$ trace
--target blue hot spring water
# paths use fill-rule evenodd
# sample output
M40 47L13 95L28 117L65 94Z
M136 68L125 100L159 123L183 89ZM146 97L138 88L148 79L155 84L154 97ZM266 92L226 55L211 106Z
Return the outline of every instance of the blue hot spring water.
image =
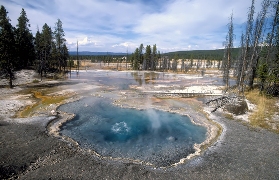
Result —
M194 152L193 147L194 143L200 143L204 141L206 137L206 128L193 124L187 116L160 111L152 109L143 110L129 109L122 108L112 105L110 100L102 98L88 97L75 102L63 105L58 109L62 111L76 114L75 118L65 123L61 128L61 133L74 139L83 147L92 149L102 156L111 157L126 158L138 160L151 163L156 166L168 166L179 161L181 159Z

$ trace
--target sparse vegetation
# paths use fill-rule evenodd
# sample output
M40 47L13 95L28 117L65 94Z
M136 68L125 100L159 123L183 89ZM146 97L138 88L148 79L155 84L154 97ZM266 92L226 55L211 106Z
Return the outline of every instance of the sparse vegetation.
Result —
M245 94L248 100L250 101L257 106L255 111L251 114L249 118L251 125L260 127L279 133L279 122L274 122L274 121L273 117L276 112L278 113L279 112L278 107L274 104L276 104L276 99L278 102L278 99L269 97L263 94L260 94L258 90L253 90L251 91L245 93Z

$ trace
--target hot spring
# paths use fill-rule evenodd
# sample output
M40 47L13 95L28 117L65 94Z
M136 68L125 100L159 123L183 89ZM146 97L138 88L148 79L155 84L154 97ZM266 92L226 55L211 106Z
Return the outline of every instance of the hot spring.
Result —
M72 138L79 143L82 148L88 148L93 150L97 153L104 157L122 158L142 161L146 163L150 163L159 167L167 166L179 162L179 160L186 157L195 151L193 147L194 143L202 143L206 137L206 128L193 124L187 116L151 109L141 110L122 108L113 105L110 99L93 97L87 97L78 101L63 105L58 110L76 114L75 118L63 124L61 128L61 133Z

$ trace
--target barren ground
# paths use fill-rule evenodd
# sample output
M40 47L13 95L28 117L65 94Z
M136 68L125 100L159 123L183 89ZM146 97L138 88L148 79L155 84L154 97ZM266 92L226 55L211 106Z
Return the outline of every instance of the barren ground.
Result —
M59 104L75 100L81 97L84 93L89 92L93 89L98 91L96 95L101 96L107 93L102 90L98 90L98 87L81 83L75 83L64 80L47 80L37 83L32 83L35 78L40 79L31 71L22 71L17 81L17 85L14 89L0 88L1 97L0 98L0 150L0 179L10 178L29 179L279 179L279 135L264 129L252 127L246 121L229 119L225 117L223 111L208 114L209 119L221 125L223 130L217 141L209 147L202 151L200 155L194 157L184 163L174 167L166 168L156 168L129 162L115 161L107 159L103 159L86 152L78 147L75 143L70 143L60 136L55 135L49 133L49 122L56 122L53 112ZM169 99L153 98L152 103L154 107L170 109L174 111L185 111L188 107L192 112L203 110L207 112L211 110L195 98L182 98ZM123 106L136 99L126 99L127 94L122 93L116 103ZM27 118L20 118L18 117L23 110L25 109ZM35 112L26 110L27 105L33 108L37 108ZM195 115L193 119L200 119L205 117L205 115ZM83 87L83 91L77 91L77 87ZM138 105L133 105L140 107L141 103L137 98ZM5 87L4 81L0 81ZM191 103L191 107L186 106Z

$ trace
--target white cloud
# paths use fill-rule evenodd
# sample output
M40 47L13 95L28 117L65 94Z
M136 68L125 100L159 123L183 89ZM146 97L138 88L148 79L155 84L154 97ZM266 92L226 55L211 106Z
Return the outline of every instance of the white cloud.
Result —
M123 42L125 43L116 44L111 47L128 47L129 45L129 43L127 42Z
M70 50L75 50L77 40L80 45L80 50L88 51L105 51L126 52L127 48L131 52L142 43L146 46L156 44L159 50L164 51L204 49L216 49L222 47L222 43L225 39L229 17L233 10L235 27L243 26L247 18L247 12L251 3L250 0L210 0L175 0L165 1L151 0L147 1L143 0L129 1L101 0L85 0L81 1L75 0L50 0L46 1L42 0L23 0L19 1L11 0L3 0L3 4L6 8L13 25L15 26L22 8L24 8L30 21L32 31L35 35L38 26L40 30L45 22L53 28L58 18L60 18L62 22L68 44ZM261 0L256 1L256 9L259 9ZM157 5L153 7L152 3Z
M226 31L226 24L228 23L228 19L232 11L234 11L235 23L239 24L243 24L246 19L247 10L250 5L250 2L241 0L235 1L213 0L215 1L202 0L182 1L176 0L178 1L171 1L171 4L168 4L166 11L160 13L148 14L143 17L138 25L133 29L138 33L148 40L162 44L167 49L173 49L171 48L177 46L182 49L188 46L188 44L199 44L199 47L195 46L192 48L210 49L222 46L222 43L225 39Z

